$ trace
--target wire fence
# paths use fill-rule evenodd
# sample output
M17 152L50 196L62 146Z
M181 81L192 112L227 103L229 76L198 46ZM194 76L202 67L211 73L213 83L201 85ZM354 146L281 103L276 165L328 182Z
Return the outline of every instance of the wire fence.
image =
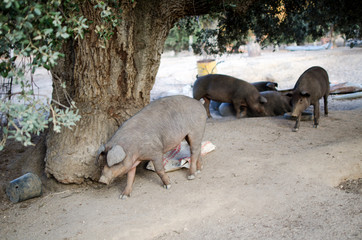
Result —
M12 76L11 78L6 78L0 77L0 99L3 99L8 98L8 100L10 100L12 91L12 86L13 80Z

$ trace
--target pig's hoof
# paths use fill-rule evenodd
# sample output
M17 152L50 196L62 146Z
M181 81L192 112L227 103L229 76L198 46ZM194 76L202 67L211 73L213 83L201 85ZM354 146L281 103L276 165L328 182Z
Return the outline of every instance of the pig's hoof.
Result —
M292 132L293 131L294 132L298 132L299 128L293 128Z
M195 175L193 174L188 176L188 180L192 180L195 179Z
M127 195L121 194L119 198L123 200L127 199L129 197Z
M171 188L171 184L167 185L163 185L165 189L170 189Z

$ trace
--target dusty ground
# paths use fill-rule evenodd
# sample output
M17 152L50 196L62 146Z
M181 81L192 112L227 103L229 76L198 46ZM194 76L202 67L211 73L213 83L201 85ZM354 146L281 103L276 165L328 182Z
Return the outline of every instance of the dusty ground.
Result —
M15 204L10 203L3 190L1 194L1 212L0 233L1 239L362 239L362 198L361 191L362 165L362 100L343 101L330 99L330 113L328 117L321 116L319 129L312 128L312 122L302 122L298 133L291 132L294 122L281 117L237 119L232 117L222 118L216 115L214 119L208 120L204 140L211 140L216 146L216 150L205 156L203 172L193 181L186 180L186 169L169 173L173 184L170 190L163 189L156 173L139 168L137 173L132 197L122 201L118 197L125 185L125 177L108 187L90 183L79 186L61 186L47 182L42 197ZM279 52L275 53L265 52L260 57L250 58L243 55L226 56L219 58L218 72L233 75L251 82L273 77L279 84L281 89L292 87L301 73L312 65L320 65L328 71L332 83L348 81L362 84L362 49L341 48L322 52ZM195 64L197 58L193 56L163 57L152 96L167 95L178 92L188 94L197 71ZM25 148L11 142L1 155L1 183L3 188L8 181L17 177L29 169L41 172L41 166L34 163L37 152L45 151L40 147Z

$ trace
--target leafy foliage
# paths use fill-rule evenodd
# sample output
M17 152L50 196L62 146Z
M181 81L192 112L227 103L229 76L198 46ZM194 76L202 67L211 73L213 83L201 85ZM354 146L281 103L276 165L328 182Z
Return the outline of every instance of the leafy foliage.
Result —
M183 50L187 50L189 47L189 36L193 35L197 35L210 25L214 20L210 15L206 15L202 16L198 16L186 17L177 22L174 27L170 31L168 37L165 42L165 50L173 50L179 52Z
M189 36L191 36L187 33L186 29L180 27L176 25L170 31L168 37L165 42L164 47L165 50L173 50L176 52L180 52L183 50L187 50L189 46Z
M122 10L119 1L113 0L109 0L111 1L96 1L97 4L93 7L96 9L100 9L100 16L102 20L102 24L96 26L95 29L96 33L98 34L99 38L103 40L104 44L102 46L104 49L107 42L114 34L114 28L120 24L121 22L121 16Z
M61 10L67 9L67 11L76 13L77 6L69 1L51 0L53 1L35 1L25 0L21 1L9 0L3 0L0 4L0 54L1 58L0 69L1 76L4 78L12 78L14 85L20 86L20 91L14 93L1 99L0 106L1 135L0 150L3 148L7 138L13 138L27 145L31 145L31 134L38 134L46 128L50 122L52 122L54 131L60 131L60 126L71 127L80 119L74 103L69 102L69 106L60 105L59 104L52 105L50 100L41 101L34 91L34 84L32 80L32 75L38 67L43 67L49 69L53 67L62 55L60 51L62 45L64 41L71 37L82 38L87 28L86 20L83 16L71 15L65 16ZM30 73L30 80L25 76ZM49 118L47 117L49 112L51 113Z
M56 65L58 60L64 56L61 52L64 43L70 39L74 40L82 39L89 30L89 25L94 23L94 30L103 43L102 47L106 47L107 41L115 34L115 29L121 22L121 1L115 0L92 0L85 4L91 4L99 15L97 21L89 21L81 13L81 5L86 3L84 1L64 0L3 0L0 4L0 75L5 79L12 79L12 83L20 87L20 91L11 94L2 98L0 104L0 114L1 132L0 151L5 144L7 138L13 138L27 145L31 144L31 134L38 134L46 128L51 123L54 131L59 132L62 126L70 128L80 119L77 108L65 90L65 83L61 82L57 85L61 86L68 102L67 106L58 102L54 99L38 100L45 97L34 93L33 75L37 68L43 67L49 70ZM129 3L133 4L135 0L129 0ZM58 79L53 77L53 81L61 81Z
M200 49L212 54L226 52L225 46L233 44L237 46L246 42L249 30L253 31L258 41L265 45L297 42L299 44L303 43L307 38L316 39L327 34L331 30L337 31L343 34L348 38L355 37L359 37L359 30L362 25L362 9L357 1L349 0L305 0L301 1L287 0L257 0L248 8L247 12L239 11L238 5L229 4L225 4L219 12L213 16L218 22L217 28L211 29L204 29L196 33L196 40L193 46L196 53L201 53Z

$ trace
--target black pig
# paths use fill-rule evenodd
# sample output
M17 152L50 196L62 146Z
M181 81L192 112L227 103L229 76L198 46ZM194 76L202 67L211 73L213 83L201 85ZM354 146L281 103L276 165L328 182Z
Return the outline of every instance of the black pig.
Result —
M259 92L268 91L277 91L278 83L267 81L260 81L262 82L258 82L250 83L255 86ZM222 103L211 100L210 103L211 108L217 111L218 111L220 106ZM235 110L234 113L235 115Z
M249 111L247 114L248 117L254 117L273 116L277 116L285 114L286 112L290 112L292 109L291 101L291 97L290 97L285 94L275 91L265 91L260 93L261 95L267 99L267 103L264 104L265 112L266 113L262 114L257 112ZM234 110L230 104L226 103L222 103L219 108L219 112L222 116L226 116L234 114Z
M268 91L277 91L278 83L267 81L260 81L262 82L258 82L250 83L255 86L259 92Z
M292 97L292 105L293 107L292 116L297 118L293 131L298 131L300 123L301 116L303 111L307 109L310 105L314 105L314 126L316 129L319 123L320 112L320 108L319 99L324 98L324 105L325 117L328 113L327 99L329 94L330 86L328 75L326 71L322 68L318 66L315 66L308 69L300 76L293 89L292 93L288 94Z
M252 111L260 113L264 113L264 108L263 104L267 102L265 98L261 96L256 87L251 84L247 82L230 76L218 74L210 74L204 76L198 77L194 84L193 91L193 97L199 101L202 97L205 101L205 106L207 113L208 117L212 118L209 109L210 100L214 100L220 102L232 103L236 112L236 117L240 119L240 108L245 109L243 117L248 109Z

